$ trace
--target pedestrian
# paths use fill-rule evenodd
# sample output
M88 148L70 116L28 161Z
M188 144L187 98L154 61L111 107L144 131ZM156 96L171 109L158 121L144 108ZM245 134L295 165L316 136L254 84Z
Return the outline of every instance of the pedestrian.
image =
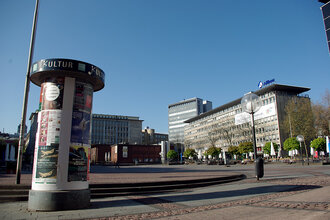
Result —
M119 162L117 161L116 160L115 167L116 168L121 168L119 166Z

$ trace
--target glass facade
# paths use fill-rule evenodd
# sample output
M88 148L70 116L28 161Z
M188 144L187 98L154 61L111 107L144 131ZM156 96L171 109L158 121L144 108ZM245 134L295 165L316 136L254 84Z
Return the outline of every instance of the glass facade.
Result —
M177 143L184 144L184 128L186 124L185 121L212 109L212 102L207 101L203 101L202 99L197 98L194 98L186 100L173 104L169 105L168 110L168 115L169 137L169 141L173 143Z
M137 137L136 132L141 133L142 124L142 120L137 117L121 116L111 115L93 114L92 121L92 144L108 144L110 145L122 143L141 143L141 138Z

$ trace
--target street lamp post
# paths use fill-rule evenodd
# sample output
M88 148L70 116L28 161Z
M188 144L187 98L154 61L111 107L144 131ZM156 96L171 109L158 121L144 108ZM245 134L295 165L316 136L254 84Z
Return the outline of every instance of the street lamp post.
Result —
M256 177L258 181L260 176L261 178L263 175L264 174L260 175L261 170L261 168L263 172L263 161L260 161L261 164L257 163L257 154L256 139L255 132L254 117L254 113L258 111L260 108L261 107L260 102L260 97L255 94L251 92L245 94L241 100L241 105L243 110L251 115L252 132L253 138L254 155L256 176ZM259 166L260 164L261 166L261 167Z
M301 156L299 157L301 157L302 165L304 165L304 163L302 153L302 148L301 144L304 140L304 136L302 135L298 135L296 138L297 140L300 144L300 152Z

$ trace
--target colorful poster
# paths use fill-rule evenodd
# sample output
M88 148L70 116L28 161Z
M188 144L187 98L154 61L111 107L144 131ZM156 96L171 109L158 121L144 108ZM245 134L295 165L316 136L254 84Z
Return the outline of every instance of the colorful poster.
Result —
M90 84L81 82L76 82L75 94L73 108L74 111L79 111L87 113L91 113L92 107L93 88Z
M71 142L73 143L86 144L90 144L90 128L91 124L90 122L90 118L92 107L92 99L93 89L90 84L80 82L76 82L75 94L73 108L72 119Z
M77 111L74 111L72 117L71 139L71 142L74 143L86 144L90 144L90 113L86 113Z
M52 144L49 146L39 146L38 150L37 159L36 174L36 178L41 179L48 179L47 182L52 182L48 180L53 178L53 182L56 182L57 173L58 155L58 151L59 145L57 144Z
M93 88L90 84L81 82L76 82L74 99L72 117L71 138L71 142L69 160L68 181L87 181L89 178L89 162L90 156L89 152L90 144L90 129L91 125L90 120L91 120L92 102Z
M64 82L64 78L58 77L60 78L55 78L51 79L51 82L46 82L42 83L41 88L39 110L60 109L62 109L63 102Z
M88 171L88 146L83 146L71 145L70 147L69 160L68 177L68 181L87 181Z
M48 146L52 144L58 144L59 142L60 130L61 114L61 110L44 110L40 112L41 115L39 135L39 146Z

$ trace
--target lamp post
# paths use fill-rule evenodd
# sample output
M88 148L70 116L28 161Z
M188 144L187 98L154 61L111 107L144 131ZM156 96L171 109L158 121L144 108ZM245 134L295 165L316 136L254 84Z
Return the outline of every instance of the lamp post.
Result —
M302 135L298 135L296 138L297 140L300 144L300 152L301 156L299 157L301 157L302 165L304 164L302 153L302 148L301 144L304 140L304 136Z
M258 111L260 108L261 107L260 102L260 97L255 94L251 92L245 94L241 100L241 105L243 110L251 115L252 132L253 136L253 143L254 153L255 167L256 177L258 181L260 176L261 178L263 175L263 162L261 158L259 162L261 163L257 163L257 154L256 139L255 132L254 117L254 113ZM262 170L262 175L261 173Z

